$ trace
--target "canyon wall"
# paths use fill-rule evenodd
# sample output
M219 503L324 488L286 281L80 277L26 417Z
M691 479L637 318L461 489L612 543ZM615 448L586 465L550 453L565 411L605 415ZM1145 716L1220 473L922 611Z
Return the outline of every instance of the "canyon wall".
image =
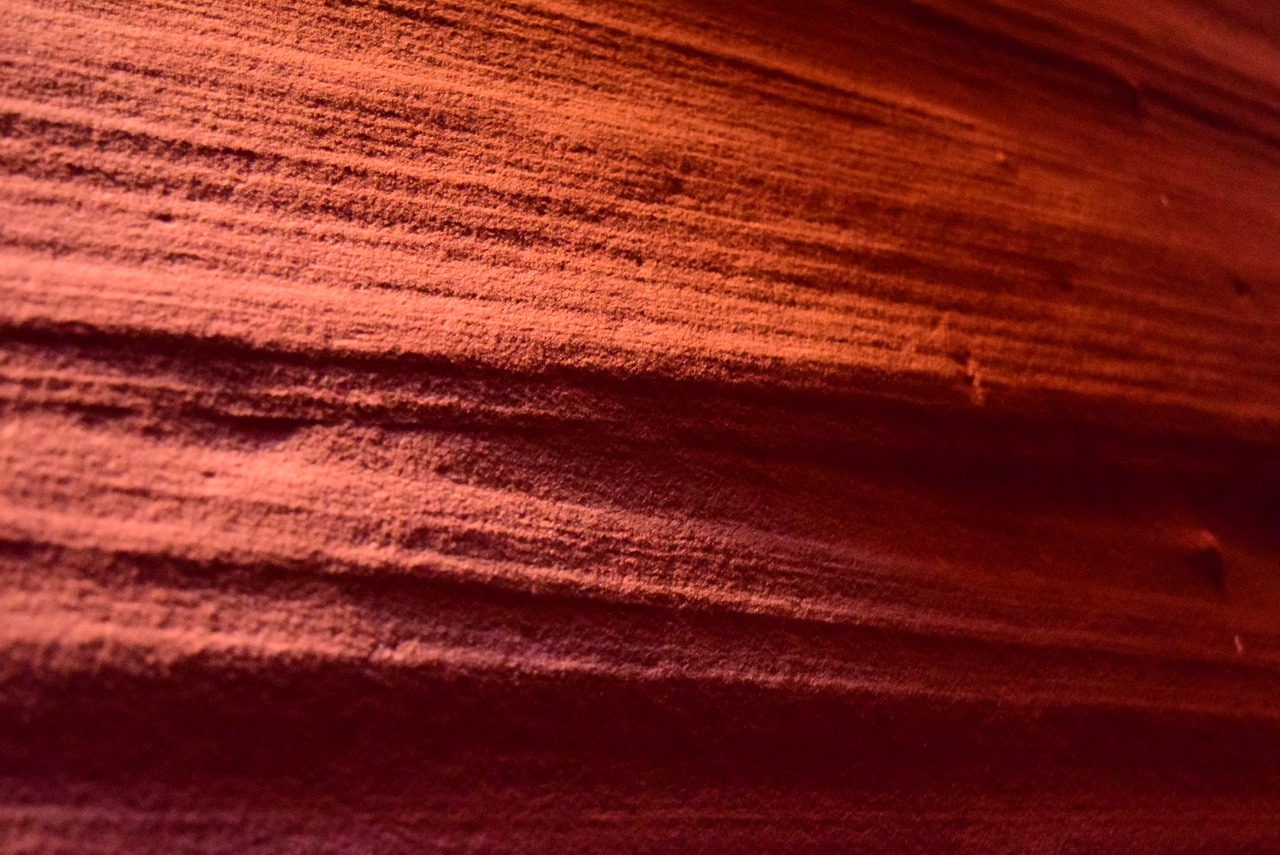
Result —
M0 0L0 487L0 849L6 852L1259 851L1280 847L1280 12L1246 1L750 0L280 0Z

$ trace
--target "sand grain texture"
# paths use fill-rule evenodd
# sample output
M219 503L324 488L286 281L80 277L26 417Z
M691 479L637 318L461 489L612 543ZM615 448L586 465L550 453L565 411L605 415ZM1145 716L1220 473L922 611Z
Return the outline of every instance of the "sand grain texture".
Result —
M1280 846L1280 15L1248 2L923 0L919 2L322 0L246 2L0 0L0 557L0 849L5 852L1266 851Z

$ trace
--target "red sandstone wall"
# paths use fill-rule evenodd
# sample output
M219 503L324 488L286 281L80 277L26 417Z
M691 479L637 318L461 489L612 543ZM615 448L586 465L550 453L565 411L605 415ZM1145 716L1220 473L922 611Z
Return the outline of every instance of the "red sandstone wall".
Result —
M0 0L0 754L0 850L11 852L833 851L1258 851L1280 849L1280 15L1243 0L845 2L356 0L257 2Z

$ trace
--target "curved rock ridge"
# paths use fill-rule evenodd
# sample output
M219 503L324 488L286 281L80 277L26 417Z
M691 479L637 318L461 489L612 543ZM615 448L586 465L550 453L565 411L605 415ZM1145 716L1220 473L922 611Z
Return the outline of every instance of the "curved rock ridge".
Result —
M4 0L0 45L0 849L7 852L1262 851L1280 849L1280 14L1241 1L903 0L882 3L697 0L295 0L252 2Z

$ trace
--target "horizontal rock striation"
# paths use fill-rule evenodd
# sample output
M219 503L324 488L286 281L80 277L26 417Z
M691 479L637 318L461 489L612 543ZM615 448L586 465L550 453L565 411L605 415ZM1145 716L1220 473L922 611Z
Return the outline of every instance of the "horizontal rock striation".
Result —
M0 46L0 849L13 852L830 851L1261 851L1280 844L1280 16L1249 3L912 0L885 2L470 0L4 1Z

